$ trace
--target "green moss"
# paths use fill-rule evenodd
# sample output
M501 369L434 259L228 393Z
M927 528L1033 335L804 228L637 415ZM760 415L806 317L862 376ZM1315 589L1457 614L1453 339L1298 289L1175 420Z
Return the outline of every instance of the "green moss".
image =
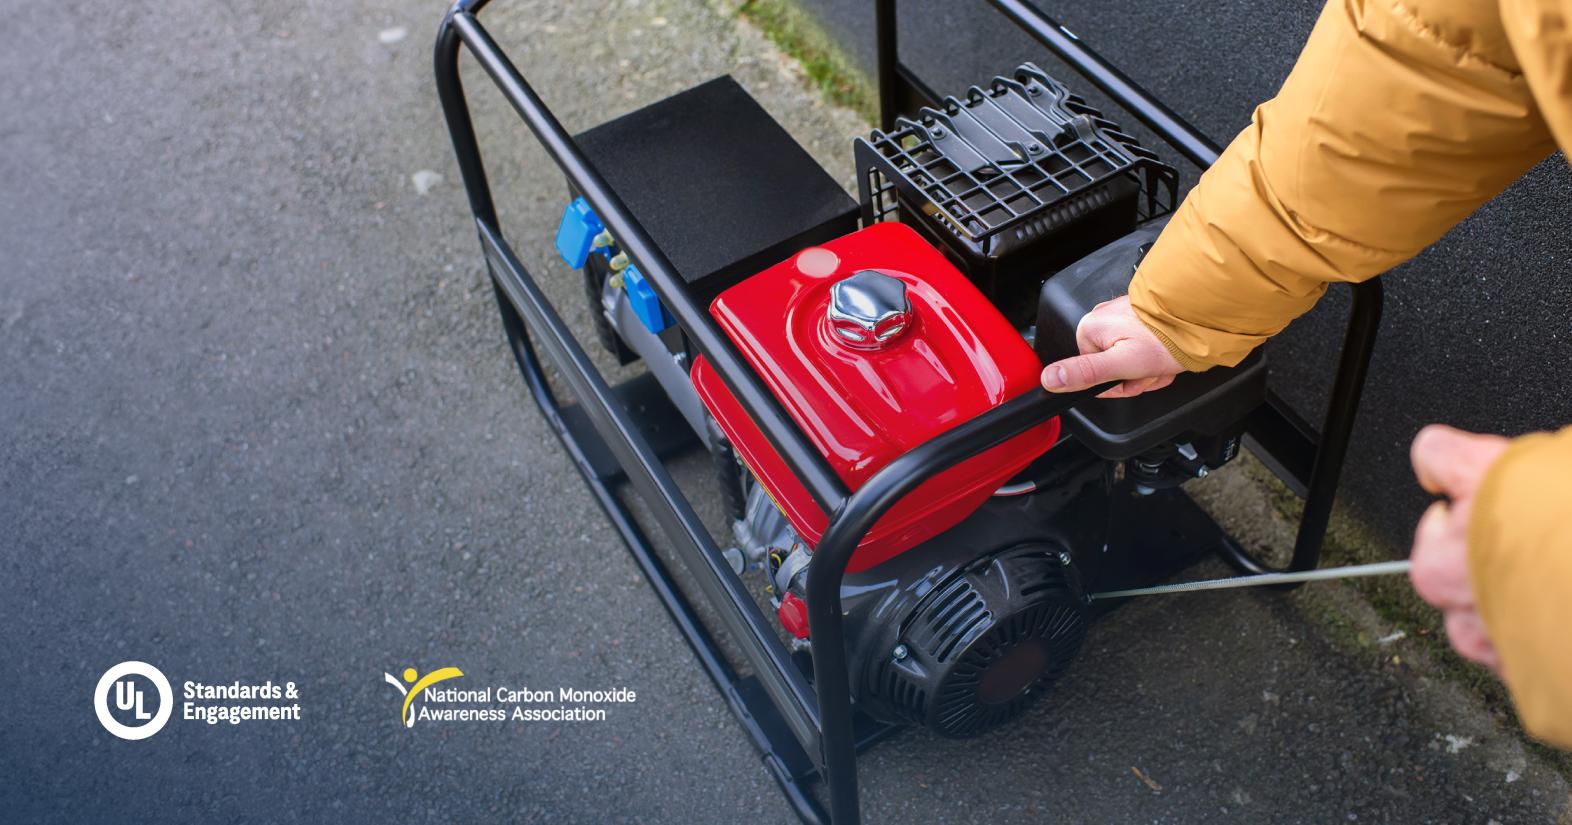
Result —
M856 111L870 124L876 123L878 111L877 93L869 78L862 72L814 19L789 0L746 0L739 6L739 14L757 27L784 52L801 64L810 83L829 101Z

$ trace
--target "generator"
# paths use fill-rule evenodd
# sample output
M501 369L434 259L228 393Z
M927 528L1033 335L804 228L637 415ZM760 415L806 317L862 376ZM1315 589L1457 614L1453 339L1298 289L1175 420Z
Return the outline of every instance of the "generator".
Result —
M1126 399L1097 398L1103 388L1052 396L1038 386L1043 364L1076 354L1075 326L1097 304L1121 295L1181 195L1178 161L1206 167L1217 147L1052 21L1023 3L991 3L1177 153L1171 161L1033 62L941 98L896 58L894 2L877 2L881 125L849 145L858 190L855 200L730 76L716 78L575 135L568 134L477 20L483 0L467 0L448 12L437 39L437 82L508 338L533 397L799 816L808 822L857 822L856 752L908 726L962 738L1007 726L1073 674L1075 658L1098 614L1119 604L1090 594L1159 582L1205 554L1218 553L1244 572L1268 572L1191 501L1181 488L1233 461L1246 444L1307 501L1290 570L1315 568L1380 314L1379 284L1358 285L1327 413L1319 430L1297 417L1268 390L1268 360L1259 350L1234 367L1184 374L1164 389ZM640 375L613 387L501 235L456 68L461 47L471 51L565 174L564 207L552 244L580 280L593 328L582 332L619 365L644 364ZM728 523L718 531L703 523L666 465L674 455L703 449ZM695 583L684 592L645 532L660 529ZM725 656L716 631L743 652L745 675ZM548 363L576 398L563 404L546 376ZM621 497L639 495L652 515L641 523Z

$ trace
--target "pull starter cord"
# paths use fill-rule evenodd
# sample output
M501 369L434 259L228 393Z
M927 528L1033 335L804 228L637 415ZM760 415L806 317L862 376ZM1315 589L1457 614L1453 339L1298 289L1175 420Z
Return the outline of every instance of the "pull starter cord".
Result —
M1259 574L1096 593L1087 596L1088 601L1106 599L1261 586L1386 575L1407 574L1412 564L1407 560L1402 560L1332 568L1319 569L1300 572Z

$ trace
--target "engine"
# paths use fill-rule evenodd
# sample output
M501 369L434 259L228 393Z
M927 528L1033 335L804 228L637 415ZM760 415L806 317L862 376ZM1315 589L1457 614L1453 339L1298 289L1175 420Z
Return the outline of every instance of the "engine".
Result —
M854 489L896 457L961 421L1036 387L1041 365L1025 340L973 283L911 227L887 221L803 252L721 293L710 311L850 488ZM1053 419L936 476L885 515L860 543L847 570L860 585L853 637L870 636L862 645L890 652L866 677L865 701L882 716L920 723L959 736L1009 718L1067 665L1086 630L1078 589L1066 564L1068 549L1026 532L1007 543L978 547L974 531L962 531L967 543L937 538L974 514L1008 481L1045 453L1059 439L1059 422ZM805 572L828 521L702 357L691 371L699 396L758 483L749 499L744 542L762 558L782 624L798 638L808 637L801 590ZM870 596L893 570L909 568L915 558L947 573L932 581L933 570L897 574L895 582L916 576L917 590L887 594L887 601L911 603L898 611Z
M710 299L710 314L850 490L855 489L897 457L950 428L1035 388L1042 363L1075 353L1075 325L1097 303L1121 294L1176 198L1177 173L1052 77L1029 64L855 142L862 229L852 230L854 211L836 185L728 79L692 90L686 117L634 114L580 136L599 164L622 176L643 174L649 158L597 146L706 146L714 163L716 130L747 130L756 152L781 168L754 170L796 201L821 203L796 224L772 227L767 241L721 237L677 263L695 293ZM881 720L921 725L947 736L975 735L1017 717L1065 674L1088 632L1087 581L1099 574L1118 496L1149 496L1218 468L1237 454L1244 418L1265 396L1265 365L1258 353L1236 368L1184 376L1162 392L1083 405L932 477L876 523L853 552L842 594L856 708ZM706 360L693 350L641 276L578 200L565 217L558 248L584 275L602 341L624 363L640 358L711 453L740 547L732 556L738 574L757 569L784 631L799 647L812 645L804 594L807 571L829 521ZM642 219L654 227L674 212L654 187ZM739 197L732 210L754 209L753 198ZM750 226L785 219L757 215ZM716 251L736 240L738 253Z

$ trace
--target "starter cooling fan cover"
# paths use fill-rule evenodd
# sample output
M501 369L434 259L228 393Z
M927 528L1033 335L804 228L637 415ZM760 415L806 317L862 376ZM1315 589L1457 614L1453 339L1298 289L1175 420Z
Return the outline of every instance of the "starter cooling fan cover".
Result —
M980 560L928 593L901 626L894 652L877 664L870 699L892 715L956 738L976 735L1019 716L1033 702L1047 693L1075 656L1086 635L1087 619L1078 584L1057 549L1039 545L1009 550Z

